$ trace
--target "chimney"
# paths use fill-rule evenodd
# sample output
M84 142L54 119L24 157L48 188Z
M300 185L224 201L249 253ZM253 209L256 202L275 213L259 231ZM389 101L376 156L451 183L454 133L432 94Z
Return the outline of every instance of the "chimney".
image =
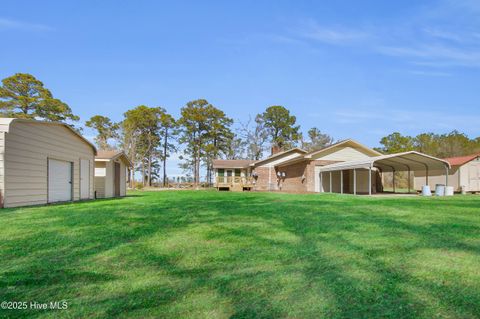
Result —
M273 146L272 144L271 151L271 156L276 154L280 152L281 150L281 149L278 145L274 144Z

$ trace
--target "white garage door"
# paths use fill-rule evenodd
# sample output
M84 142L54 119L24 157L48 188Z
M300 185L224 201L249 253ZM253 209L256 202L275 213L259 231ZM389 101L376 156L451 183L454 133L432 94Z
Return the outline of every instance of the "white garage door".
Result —
M72 200L72 164L71 162L48 159L48 202L53 202L68 201Z
M89 199L90 197L90 161L88 160L81 159L80 164L80 198L83 199Z

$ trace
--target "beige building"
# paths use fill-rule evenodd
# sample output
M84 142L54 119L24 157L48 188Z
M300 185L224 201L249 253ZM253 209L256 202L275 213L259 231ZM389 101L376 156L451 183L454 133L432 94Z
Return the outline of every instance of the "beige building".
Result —
M106 198L126 196L126 193L128 170L133 166L123 151L99 151L95 159L95 194L96 198Z
M8 118L0 118L0 203L2 207L11 207L44 204L58 202L74 201L94 198L94 157L97 151L92 144L67 124L61 123Z
M454 191L459 192L463 189L467 192L480 192L480 154L471 154L473 155L458 157L444 159L449 162L451 166L448 179L448 185L454 187ZM429 172L428 183L433 190L436 184L445 184L444 173L440 170L434 170ZM426 183L426 171L415 172L415 187L419 188Z
M328 192L358 194L373 194L383 192L383 172L419 172L427 169L441 171L445 183L449 162L416 152L408 152L388 155L384 155L351 139L348 139L315 151L308 152L298 148L276 153L265 159L253 162L247 162L220 160L214 161L214 167L216 171L216 185L217 189L242 190L249 189L263 191L310 192ZM244 179L224 179L219 169L223 172L238 170L240 175L244 172L246 180L250 181L252 188L238 187L237 183ZM227 181L229 185L218 183L221 181ZM409 191L413 184L413 181L409 181ZM217 165L221 163L221 168Z

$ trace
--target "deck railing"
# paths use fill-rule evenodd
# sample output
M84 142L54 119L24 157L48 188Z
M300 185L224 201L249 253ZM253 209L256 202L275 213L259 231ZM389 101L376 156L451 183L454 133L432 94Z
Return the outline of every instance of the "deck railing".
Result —
M247 186L252 186L253 184L253 178L251 177L231 176L220 176L216 178L216 185L217 187L238 185Z

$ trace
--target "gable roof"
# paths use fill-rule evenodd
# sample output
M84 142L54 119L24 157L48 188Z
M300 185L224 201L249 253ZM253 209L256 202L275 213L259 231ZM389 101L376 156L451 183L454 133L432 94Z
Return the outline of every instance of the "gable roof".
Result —
M378 156L383 155L383 154L368 147L352 139L346 139L317 150L312 151L308 153L304 156L304 158L309 159L316 155L320 154L329 150L335 147L345 144L352 144L372 154L373 155Z
M480 153L476 153L478 154L474 154L465 156L456 157L446 158L444 159L449 162L451 166L460 166L465 164L473 160L478 157L480 157Z
M249 166L249 165L254 163L257 161L251 160L224 160L218 159L212 161L213 167L214 168L245 168Z
M95 146L91 142L85 138L78 132L69 125L65 123L60 122L40 121L28 119L14 118L0 118L0 132L4 132L8 133L10 130L10 126L15 123L32 123L46 125L62 126L65 127L82 140L90 146L91 146L94 151L94 154L97 155L97 150Z
M128 164L131 168L133 165L129 158L127 156L124 151L114 150L99 150L97 156L95 156L96 161L97 160L115 160L119 158L123 158Z
M295 152L303 154L305 154L308 152L304 150L296 147L285 151L274 154L262 160L260 160L254 163L254 165L260 164L271 160L274 159L280 158L284 156L288 155Z
M321 167L321 171L334 171L361 168L378 167L382 169L382 171L404 171L409 169L416 170L424 170L426 167L430 169L435 169L450 168L450 164L445 160L433 157L429 155L414 151L408 151L400 153L383 155L357 160L336 163L324 166Z

